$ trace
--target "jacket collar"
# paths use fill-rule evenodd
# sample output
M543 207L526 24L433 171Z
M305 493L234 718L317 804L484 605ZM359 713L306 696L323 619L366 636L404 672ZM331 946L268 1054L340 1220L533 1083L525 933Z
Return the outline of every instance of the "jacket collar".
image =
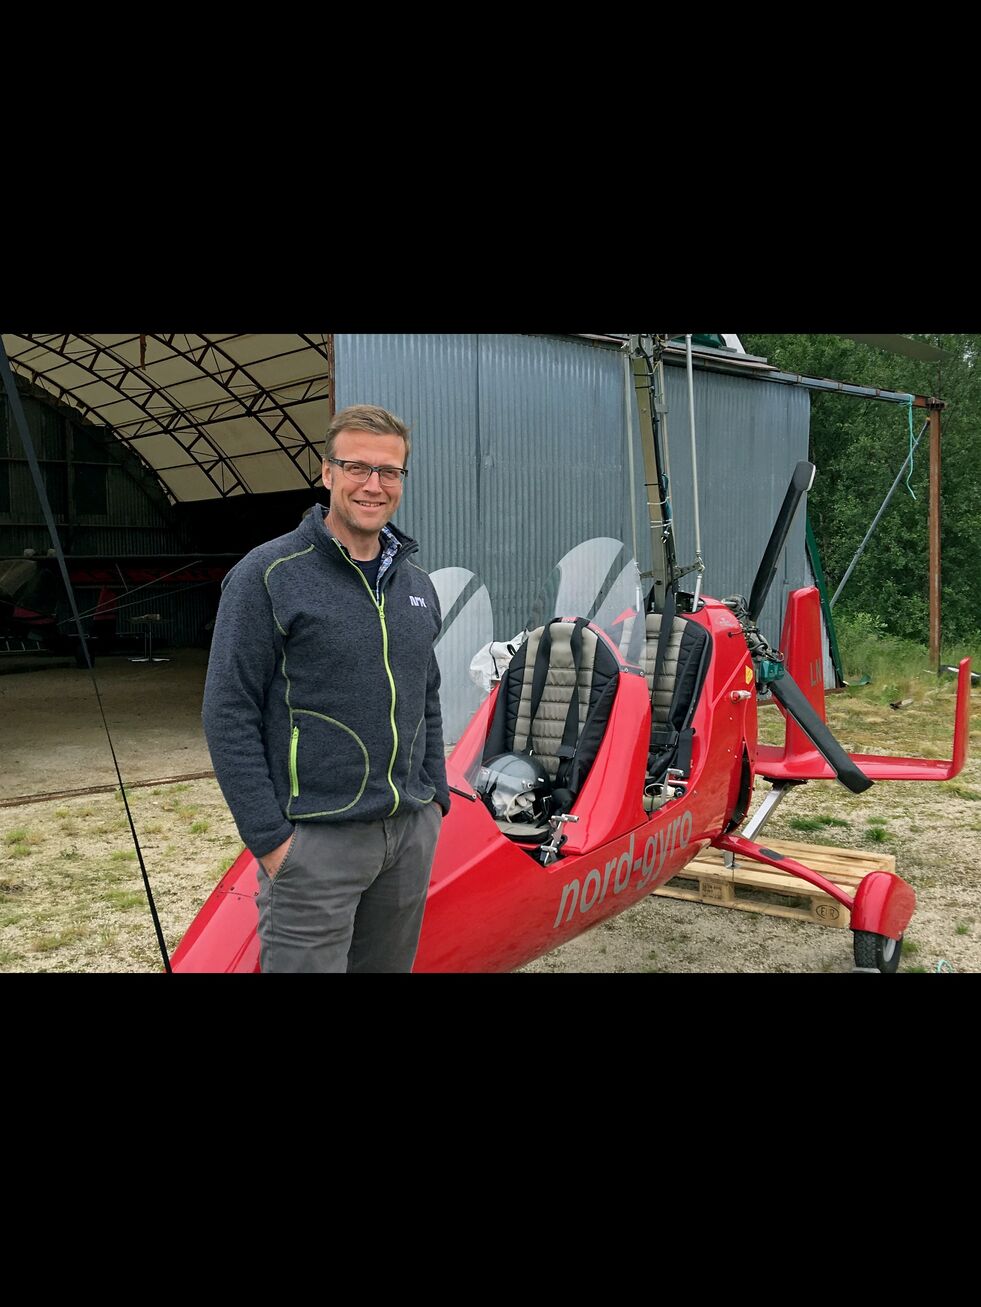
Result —
M317 502L303 519L299 529L301 537L309 543L313 543L318 551L330 557L337 558L337 546L344 547L325 525L324 519L328 510L326 506ZM393 540L397 546L396 555L418 550L418 543L390 522L380 532L383 558Z

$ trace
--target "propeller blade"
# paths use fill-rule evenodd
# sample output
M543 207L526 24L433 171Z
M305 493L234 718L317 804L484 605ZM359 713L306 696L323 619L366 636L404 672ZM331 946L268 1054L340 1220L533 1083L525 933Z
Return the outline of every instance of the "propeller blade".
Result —
M777 563L790 531L799 502L813 482L816 469L814 465L804 460L797 464L755 578L748 606L749 619L755 624L764 605L776 571Z
M949 352L927 343L913 340L901 335L881 334L857 334L849 333L848 338L874 347L922 361L945 361L955 357Z
M838 779L847 789L856 794L861 793L874 784L862 771L837 741L790 675L785 672L784 676L769 683L771 692L806 735L836 773Z

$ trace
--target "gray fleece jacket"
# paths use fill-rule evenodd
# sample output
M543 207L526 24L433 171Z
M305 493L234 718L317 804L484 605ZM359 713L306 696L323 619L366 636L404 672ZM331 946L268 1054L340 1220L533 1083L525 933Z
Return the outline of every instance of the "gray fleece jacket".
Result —
M261 858L289 838L297 821L370 821L421 808L435 799L445 813L449 810L434 644L442 624L437 596L429 576L409 559L419 545L389 523L383 543L391 543L395 556L379 569L377 594L339 541L323 525L324 508L317 505L296 530L251 550L226 576L214 632L203 701L203 724L218 782L246 847Z

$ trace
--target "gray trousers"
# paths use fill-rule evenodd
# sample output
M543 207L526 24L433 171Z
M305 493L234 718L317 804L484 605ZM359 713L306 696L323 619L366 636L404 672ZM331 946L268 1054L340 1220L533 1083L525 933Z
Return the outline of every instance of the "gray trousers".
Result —
M442 820L441 811L434 800L426 808L371 822L298 822L285 858L274 878L269 876L260 861L257 875L261 972L410 972L418 944L434 852Z

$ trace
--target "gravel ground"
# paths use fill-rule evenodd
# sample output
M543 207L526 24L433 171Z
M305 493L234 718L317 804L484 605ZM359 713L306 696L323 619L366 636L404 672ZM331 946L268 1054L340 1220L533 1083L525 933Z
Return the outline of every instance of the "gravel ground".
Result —
M159 970L160 960L125 812L115 793L99 793L0 807L0 972L114 972ZM210 768L198 717L206 661L202 652L181 650L170 663L150 667L107 658L98 667L101 692L168 945L173 950L209 892L241 848L238 836L213 778L134 786L138 780L184 776ZM975 851L981 824L981 695L974 691L970 758L960 777L944 785L880 783L858 799L833 782L814 783L792 792L767 827L767 838L885 851L896 856L897 870L916 889L918 904L905 944L901 972L981 971L981 873ZM849 972L853 967L850 931L656 896L524 967L525 973L610 972ZM23 675L0 675L0 711L4 725L0 793L4 799L115 783L114 767L89 676L72 668L54 668ZM916 696L913 704L897 713L875 704L867 691L829 697L829 723L847 748L948 757L953 715L953 685L941 684ZM778 739L780 723L773 708L760 712L763 738ZM757 803L767 788L758 784Z

